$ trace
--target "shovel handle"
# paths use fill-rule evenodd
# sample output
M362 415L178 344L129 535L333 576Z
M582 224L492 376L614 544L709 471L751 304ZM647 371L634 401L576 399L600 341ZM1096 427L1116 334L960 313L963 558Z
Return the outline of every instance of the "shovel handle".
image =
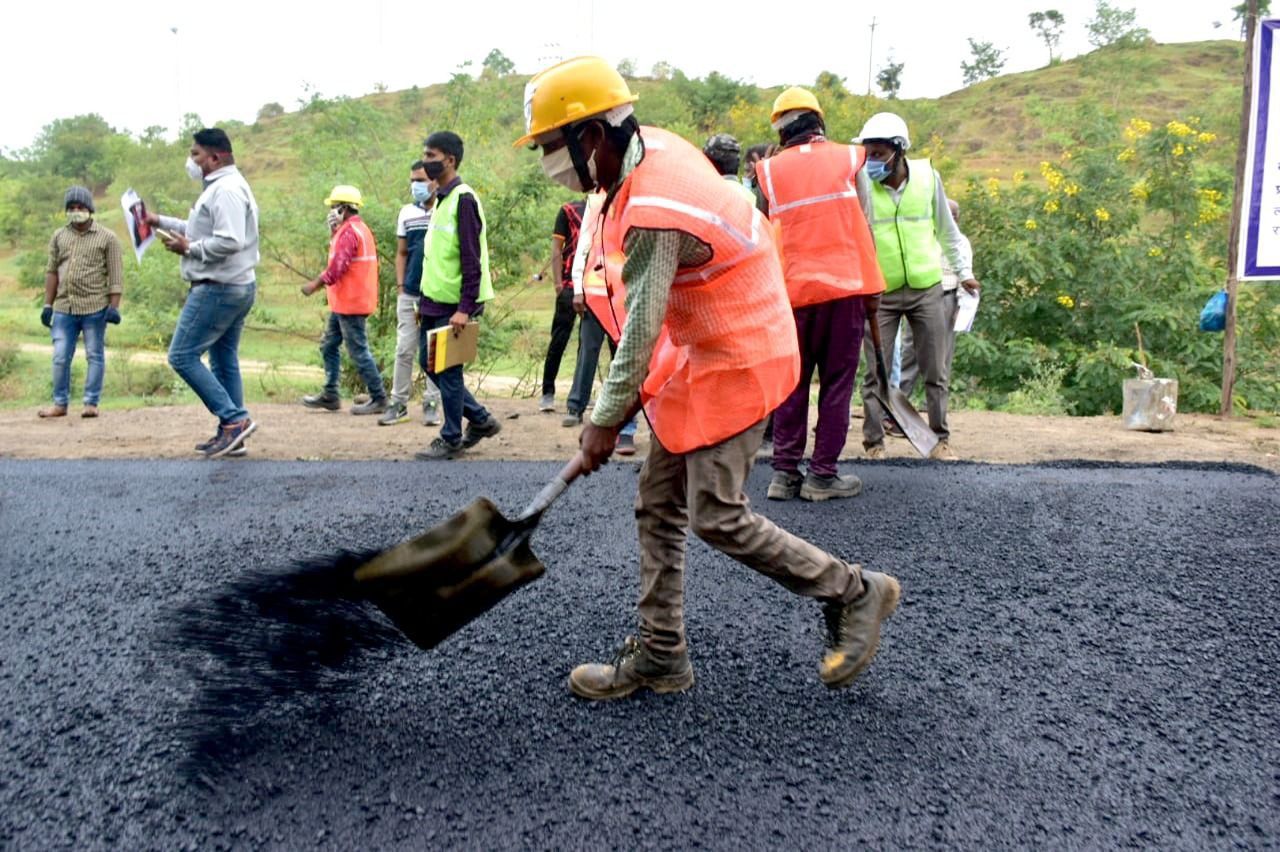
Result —
M541 490L522 512L517 520L526 520L538 517L582 474L584 461L580 451L572 458L550 482Z

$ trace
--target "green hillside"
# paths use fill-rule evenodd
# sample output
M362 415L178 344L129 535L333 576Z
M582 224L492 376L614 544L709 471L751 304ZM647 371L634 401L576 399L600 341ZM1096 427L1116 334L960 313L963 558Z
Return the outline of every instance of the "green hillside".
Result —
M975 245L978 274L986 286L981 330L962 339L957 356L956 395L964 404L1006 406L1035 396L1038 407L1086 413L1118 408L1118 382L1136 355L1134 325L1139 324L1157 367L1182 378L1188 408L1212 409L1220 338L1194 332L1198 308L1221 282L1239 105L1242 45L1223 41L1106 49L1041 69L992 79L936 99L888 101L851 93L830 73L808 82L824 105L830 138L847 141L875 111L898 110L911 125L916 155L930 156L966 209L964 226ZM545 263L555 208L571 196L542 177L536 154L510 145L521 134L524 76L475 76L459 73L446 83L349 99L314 96L294 109L247 125L223 121L262 206L263 258L260 293L244 342L247 356L276 363L318 363L314 343L323 323L323 301L301 299L296 285L323 267L327 241L322 200L335 183L355 183L368 199L364 213L379 242L385 293L383 311L371 324L378 357L389 364L395 318L391 317L395 214L407 198L407 168L430 129L454 128L468 143L462 174L484 200L498 298L489 313L482 368L528 379L544 350L551 289L529 280ZM61 192L71 180L90 183L101 196L99 219L119 229L118 194L136 188L154 209L181 213L196 194L182 170L187 144L117 134L96 116L81 116L52 124L24 160L0 160L0 340L37 343L48 339L33 319L48 234L59 224ZM768 110L780 88L764 90L715 74L692 80L676 70L669 79L633 79L639 118L700 142L713 132L731 132L746 144L769 141ZM128 264L127 323L113 333L114 346L162 349L184 294L173 257L153 249L140 265ZM1240 406L1280 409L1280 320L1273 288L1254 288L1242 301ZM0 356L0 404L16 404L42 392L39 381L17 381Z

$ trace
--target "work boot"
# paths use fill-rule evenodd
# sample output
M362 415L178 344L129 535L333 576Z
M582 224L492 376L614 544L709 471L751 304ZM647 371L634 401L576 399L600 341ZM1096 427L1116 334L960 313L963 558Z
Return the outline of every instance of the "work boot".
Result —
M883 442L877 442L872 444L863 446L865 454L868 459L880 459L885 457L885 448Z
M555 412L555 397L554 393L546 393L541 396L539 407L539 412Z
M633 436L628 434L620 434L617 439L615 447L615 454L627 457L636 455L636 448Z
M43 418L54 418L66 416L68 408L64 405L55 405L40 409L38 412L38 417Z
M571 411L562 419L561 423L562 427L571 428L582 424L583 420L583 416L581 412L573 412Z
M97 404L91 404L85 403L81 414L82 418L97 418L99 415L99 410Z
M862 484L859 478L853 475L843 475L819 476L810 472L805 477L798 494L803 501L818 502L834 499L853 497L859 495L862 489Z
M881 573L862 570L861 577L864 592L847 604L835 600L827 602L823 609L828 635L829 648L820 665L820 676L825 685L833 689L846 687L865 669L875 655L878 647L881 624L897 607L900 597L900 585L894 577Z
M340 399L337 395L325 392L315 395L307 395L302 398L302 402L307 408L321 409L331 411L336 411L340 409L341 405Z
M409 419L407 412L407 406L403 403L393 403L388 405L384 414L378 421L378 425L385 426L393 425L405 422Z
M474 447L483 439L495 436L502 430L502 424L491 415L488 419L478 424L473 422L468 423L462 439L462 447L467 448Z
M437 460L447 460L455 458L463 452L464 448L461 441L454 444L448 442L440 437L436 437L426 450L415 453L414 459L426 461Z
M801 487L804 477L798 472L775 471L769 484L767 492L768 499L775 500L790 500L800 495Z
M358 405L354 405L351 410L351 415L366 415L381 414L387 411L389 403L385 396L372 398L366 402Z
M439 401L435 399L423 401L423 425L428 427L441 425L442 420L439 408Z
M930 453L929 458L935 460L950 461L954 461L958 460L958 456L951 449L947 440L941 440Z
M885 434L891 437L906 439L906 435L893 420L885 418L882 423L882 428Z
M634 636L628 636L608 664L589 663L577 666L569 675L568 682L570 690L579 697L595 700L611 699L625 697L642 688L647 688L656 693L669 693L687 690L694 685L694 675L686 652L667 658L659 658Z

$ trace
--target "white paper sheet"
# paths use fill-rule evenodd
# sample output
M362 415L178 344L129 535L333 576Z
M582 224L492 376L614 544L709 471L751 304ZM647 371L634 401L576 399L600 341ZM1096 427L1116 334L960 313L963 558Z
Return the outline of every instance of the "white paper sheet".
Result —
M150 225L146 221L146 211L145 204L132 188L128 188L121 196L121 201L126 227L131 239L136 258L139 264L145 251L154 240L155 236Z
M953 328L958 333L966 333L971 331L981 297L976 293L972 294L961 285L957 290L957 312Z

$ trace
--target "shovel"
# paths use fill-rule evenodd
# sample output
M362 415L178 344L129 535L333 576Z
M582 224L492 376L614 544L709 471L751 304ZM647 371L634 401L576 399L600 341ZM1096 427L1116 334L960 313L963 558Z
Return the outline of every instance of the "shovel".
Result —
M531 550L530 538L545 511L582 472L583 458L578 453L515 518L507 519L488 498L478 498L453 517L422 534L377 555L354 571L355 588L362 597L378 606L413 643L428 650L503 600L508 594L543 575L545 567Z
M902 431L912 445L922 457L928 457L939 442L938 437L901 391L889 385L881 343L881 335L876 314L879 300L877 296L868 298L865 302L876 360L876 368L879 385L872 393L888 416ZM881 389L888 398L887 403Z

